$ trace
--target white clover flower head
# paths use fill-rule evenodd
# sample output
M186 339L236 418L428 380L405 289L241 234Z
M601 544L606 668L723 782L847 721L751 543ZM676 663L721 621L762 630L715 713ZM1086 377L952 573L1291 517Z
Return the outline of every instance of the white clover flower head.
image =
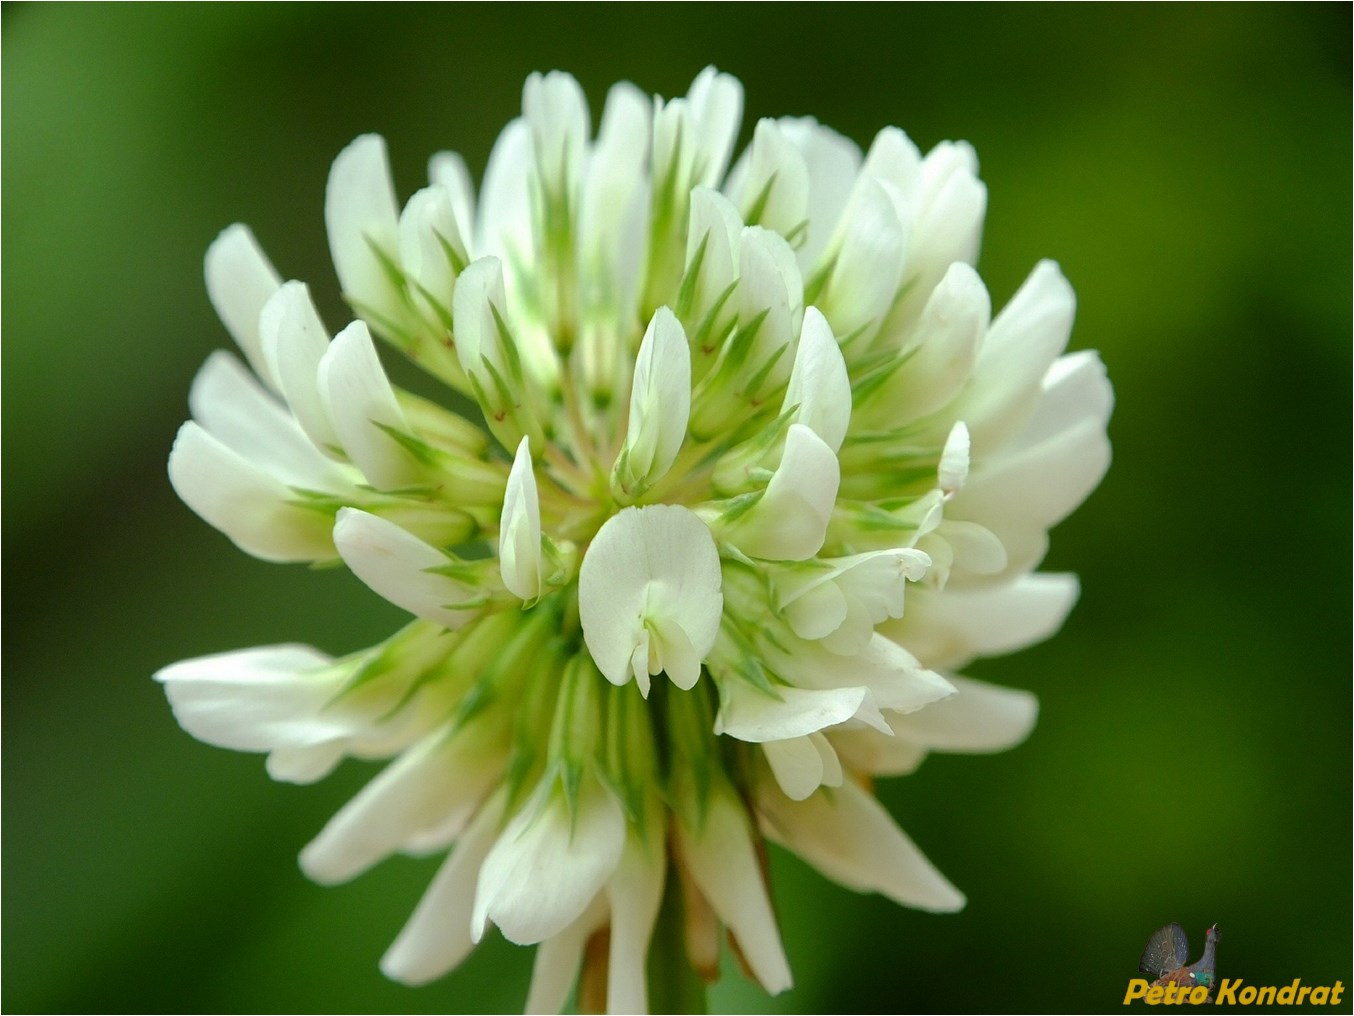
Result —
M1095 487L1107 466L1111 390L1095 353L1066 354L1075 298L1056 264L1042 262L995 320L974 262L987 198L968 145L945 142L924 156L900 130L885 128L866 151L812 119L762 119L730 168L743 105L739 82L707 68L682 99L650 99L627 83L611 89L595 136L580 85L566 74L533 75L492 153L478 199L459 155L433 156L429 185L398 206L381 138L361 136L336 159L324 210L337 278L358 318L331 337L302 282L283 281L244 226L227 228L206 253L207 292L245 359L214 353L199 373L168 466L173 487L192 509L250 554L270 561L341 562L414 620L382 644L336 659L304 646L272 646L184 661L157 674L184 729L213 745L266 753L273 778L309 783L348 757L391 761L301 852L303 869L318 882L344 882L392 853L450 853L381 967L392 979L424 983L454 968L492 924L512 941L539 946L527 1008L557 1012L580 976L580 998L618 1012L647 1008L646 959L661 909L684 922L685 962L713 977L722 925L768 992L791 985L759 849L764 838L781 843L843 885L937 912L965 902L870 794L874 777L910 773L929 752L996 752L1022 741L1035 721L1034 696L960 677L966 662L1029 645L1056 631L1078 595L1074 576L1036 573L1050 530ZM390 384L373 335L479 407L474 420Z

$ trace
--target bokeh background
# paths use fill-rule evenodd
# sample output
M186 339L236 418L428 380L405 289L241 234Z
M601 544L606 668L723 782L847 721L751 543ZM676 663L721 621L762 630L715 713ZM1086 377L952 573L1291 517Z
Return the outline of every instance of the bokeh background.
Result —
M746 85L747 139L757 116L811 113L865 145L883 124L900 124L924 147L955 136L975 143L991 195L981 270L1000 306L1039 257L1058 258L1080 295L1074 346L1101 350L1117 390L1114 468L1089 502L1056 532L1047 567L1081 573L1084 597L1056 640L972 672L1039 692L1044 711L1033 739L1004 757L934 757L915 776L880 786L881 797L971 901L961 916L931 917L839 889L782 852L772 856L776 897L797 987L772 1000L731 970L711 998L732 1011L1094 1011L1117 1007L1150 932L1179 920L1200 947L1205 926L1221 923L1220 972L1256 983L1351 981L1350 483L1345 460L1351 369L1350 9L1348 5L923 6L915 5L7 5L3 8L3 1007L8 1011L511 1011L521 1006L531 954L494 939L449 979L415 991L385 982L375 964L420 895L435 861L395 859L341 889L309 885L296 868L295 853L372 772L351 762L317 788L271 784L260 759L205 747L178 730L151 673L179 657L290 639L344 652L383 637L401 617L342 572L267 565L245 557L174 499L163 468L197 366L228 339L204 296L200 258L221 227L247 220L284 274L309 280L329 323L346 321L326 254L321 201L330 160L358 132L385 133L402 197L417 189L429 153L455 146L478 173L530 70L570 69L598 110L612 80L679 95L707 62L738 75Z

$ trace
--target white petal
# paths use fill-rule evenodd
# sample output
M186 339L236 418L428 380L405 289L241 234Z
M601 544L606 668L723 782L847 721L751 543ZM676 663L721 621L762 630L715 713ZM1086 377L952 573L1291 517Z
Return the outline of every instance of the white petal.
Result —
M418 985L437 979L460 963L475 946L469 931L475 884L483 861L497 837L506 794L501 792L482 807L447 860L443 863L411 917L381 961L381 970L387 977L405 984Z
M985 454L1013 436L1035 411L1044 376L1069 340L1075 312L1075 294L1055 263L1046 261L1040 263L991 325L975 363L973 383L959 402L959 415L968 423L976 448Z
M300 854L301 867L309 878L324 885L348 881L394 852L413 849L427 833L436 830L448 840L457 836L503 773L502 751L490 752L485 738L465 728L449 737L444 729L434 732L390 764L328 822L322 831Z
M291 489L240 456L194 422L182 425L169 458L169 479L177 494L195 513L230 538L239 548L261 559L275 561L312 561L332 559L335 553L330 534L331 523L327 514L293 504L295 496Z
M397 524L357 509L345 507L339 510L333 532L334 543L345 562L357 577L385 599L419 617L456 630L478 614L478 608L453 609L452 605L463 604L474 598L479 591L434 571L450 563L447 555L419 539Z
M679 822L677 826L678 841L684 861L694 880L721 920L735 936L749 967L765 989L774 994L790 988L792 981L776 922L758 863L746 812L728 793L719 793L712 798L702 829L694 830Z
M276 645L223 653L178 662L160 670L154 678L163 684L177 722L192 736L214 746L253 752L301 751L317 747L328 756L329 745L349 735L353 729L340 713L323 711L339 690L346 675L329 667L333 659L308 646ZM332 766L280 766L275 778L306 783L325 775ZM313 762L297 754L291 761Z
M805 560L815 555L823 544L840 480L839 466L833 450L808 427L796 422L789 427L782 459L760 500L734 523L729 538L747 555L770 560Z
M377 355L365 322L355 321L334 337L318 366L318 382L334 431L348 456L373 486L390 491L417 482L419 470L408 452L388 431L408 433L409 428Z
M526 80L523 93L523 114L532 135L535 172L546 188L547 193L559 197L567 184L571 191L579 185L590 128L587 101L576 79L564 72L555 71L544 75L533 73ZM577 199L569 193L571 207Z
M782 413L797 405L799 409L797 421L813 430L834 453L839 450L849 426L852 401L851 389L847 369L838 344L827 321L816 307L809 307L805 313L794 365L781 409Z
M495 309L501 314L507 312L502 263L495 257L484 257L470 264L458 279L453 296L454 326L458 359L466 373L479 379L482 387L491 392L495 390L490 370L506 383L512 382L496 320Z
M755 225L742 229L739 238L739 286L734 294L741 322L750 322L763 313L746 367L754 371L781 349L792 344L801 327L804 312L803 283L792 249L779 233ZM782 353L772 376L779 385L790 370L790 356Z
M745 221L775 230L786 236L807 219L809 186L808 169L802 154L776 121L764 118L758 122L751 145L730 176L727 192L740 210Z
M1002 687L960 677L951 677L957 692L955 696L899 718L894 725L897 735L932 750L949 752L980 753L1003 751L1024 741L1033 728L1038 714L1037 697L1027 691Z
M321 450L339 448L339 442L332 425L318 384L318 367L329 345L329 337L304 283L291 281L284 284L266 304L260 317L260 328L264 353L270 369L298 422L312 443Z
M352 490L347 472L320 452L282 405L254 379L238 360L224 351L217 351L210 356L195 378L189 396L189 405L195 419L214 437L251 464L289 486L338 493Z
M930 667L957 667L978 656L1003 655L1039 642L1057 632L1076 601L1079 587L1075 576L1067 574L1027 574L1000 586L974 589L916 590L910 598L906 615L901 621L890 623L885 630L905 644Z
M677 456L686 433L690 407L691 389L690 351L681 324L667 307L659 307L646 331L637 357L629 408L629 422L623 454L626 458L627 489L648 487L664 476Z
M971 146L964 142L942 142L930 151L922 162L917 214L908 273L919 277L921 286L929 288L950 263L958 261L972 263L977 259L986 204L986 188L977 177L977 158Z
M775 787L768 787L757 797L765 832L835 881L857 891L876 891L906 906L936 912L951 912L963 908L965 898L936 870L872 795L848 780L831 792L819 793L802 802L792 802Z
M415 292L420 305L429 306L434 316L439 311L450 312L457 270L448 256L448 248L463 260L467 260L466 245L458 227L450 193L443 186L435 185L416 192L407 203L398 223L398 237L400 260L405 271L416 284Z
M816 301L831 322L837 335L846 339L858 330L882 319L892 304L901 282L907 243L906 224L900 221L894 202L876 179L861 176L843 218L839 240L835 243L836 261L826 288Z
M519 944L533 944L554 936L580 916L615 870L624 845L626 822L624 813L613 795L594 780L585 780L578 801L576 814L571 816L562 798L553 790L541 801L528 803L509 823L484 861L477 885L471 933L478 940L491 919L508 939Z
M1050 367L1042 382L1042 390L1038 405L1029 423L1001 450L1001 454L1008 455L1037 445L1050 438L1081 425L1086 421L1094 421L1102 428L1108 423L1114 403L1113 390L1107 378L1105 368L1097 353L1087 350L1059 357Z
M948 493L956 492L963 486L968 474L970 465L970 438L966 425L961 421L955 424L946 440L937 468L937 479L940 489Z
M270 385L274 384L262 349L259 332L259 316L268 300L283 282L247 227L236 223L223 231L210 246L205 257L205 280L209 298L216 312L256 373Z
M478 254L498 257L510 265L530 255L532 247L530 196L528 176L532 161L530 131L523 118L516 118L503 129L495 143L486 167L478 212L475 247Z
M784 686L776 688L778 699L742 681L728 680L721 688L721 706L714 728L716 734L722 734L744 741L758 743L801 737L852 718L858 713L869 692L865 687L844 687L820 690Z
M534 603L542 591L541 534L538 493L533 470L528 439L523 437L517 449L506 487L502 514L499 547L500 568L504 584L510 592L529 603Z
M577 978L587 941L605 919L604 908L599 897L578 920L558 934L542 942L536 949L527 999L524 1011L533 1014L557 1014L562 1013Z
M841 786L843 773L835 752L823 734L816 732L804 737L765 743L763 748L775 779L785 794L793 800L805 800L821 786Z
M474 190L471 176L464 160L457 152L442 151L435 154L429 160L428 174L430 183L441 186L446 189L451 202L458 234L467 245L472 237L473 224ZM473 255L467 246L465 253Z
M379 135L367 134L357 138L342 151L332 166L326 189L325 216L331 255L343 291L350 301L388 320L396 320L402 309L400 295L377 251L392 261L396 259L398 250L397 226L399 211L391 178L385 143Z
M832 235L848 200L861 164L861 151L855 143L810 118L788 118L780 121L786 137L801 151L805 162L809 184L808 207L808 232L802 245L797 251L797 258L806 276Z
M612 1013L644 1013L648 1011L648 1001L646 969L650 942L662 899L666 875L666 861L660 840L654 848L648 849L632 835L627 841L621 861L607 888L611 909L607 1010Z
M600 671L614 684L623 685L632 675L632 662L637 646L647 645L648 674L664 672L681 687L690 687L699 676L700 665L714 645L723 608L719 555L712 536L700 518L683 506L652 505L624 509L605 523L586 552L579 576L579 611L585 642Z

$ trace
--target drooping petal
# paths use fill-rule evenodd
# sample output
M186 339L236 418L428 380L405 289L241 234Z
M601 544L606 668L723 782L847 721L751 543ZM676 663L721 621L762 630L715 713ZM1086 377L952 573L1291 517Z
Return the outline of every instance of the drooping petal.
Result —
M827 689L778 687L774 696L742 682L730 681L721 689L721 706L714 728L716 733L755 743L802 737L826 727L845 722L858 714L869 693L867 688L858 686Z
M624 685L635 673L632 663L640 646L646 650L638 661L650 675L665 671L678 687L690 688L699 677L700 665L715 643L723 607L718 550L706 525L691 510L672 504L623 509L604 524L585 554L579 577L579 611L585 642L598 669L615 685Z
M615 871L624 845L626 822L624 813L613 795L594 780L586 780L580 790L575 814L571 815L561 796L553 790L524 806L507 825L483 863L477 884L471 934L478 941L491 920L508 939L519 944L532 944L553 937L579 917Z
M494 744L481 726L474 726L449 736L446 730L435 731L391 763L329 821L319 835L300 853L301 867L312 880L329 885L347 881L396 851L443 847L459 834L503 773L503 746ZM442 842L428 842L428 834L435 831Z
M455 630L478 614L478 606L468 606L480 591L437 572L449 564L447 555L419 539L395 523L360 510L346 507L339 510L332 537L337 550L354 574L382 597L413 614Z
M271 386L276 387L263 353L259 330L259 317L267 301L282 284L282 280L259 246L251 231L244 225L236 224L225 229L208 248L204 264L206 286L209 298L219 317L258 376Z
M437 979L459 964L474 949L475 942L471 934L471 920L476 882L483 862L497 838L507 792L499 791L482 807L432 881L412 915L381 961L381 970L387 977L405 984L418 985Z
M677 839L683 861L701 891L720 918L737 939L740 949L754 975L768 992L776 994L791 987L792 980L775 919L758 863L746 813L730 792L717 792L710 801L703 825L695 830L678 821Z
M532 464L528 438L523 437L517 449L506 487L499 542L500 569L504 584L510 592L529 603L534 603L542 593L541 531L538 494Z
M816 732L807 736L764 743L763 750L776 781L787 796L797 801L806 799L821 786L841 786L843 773L835 751L822 733Z
M607 886L611 917L608 975L607 1010L612 1013L644 1013L648 1011L647 966L650 942L661 904L666 876L666 860L661 839L648 846L631 834L627 839L620 863Z
M965 899L931 864L873 796L848 780L830 792L821 792L799 802L792 801L775 786L763 786L756 800L765 833L847 888L881 893L903 905L934 912L952 912L963 908Z

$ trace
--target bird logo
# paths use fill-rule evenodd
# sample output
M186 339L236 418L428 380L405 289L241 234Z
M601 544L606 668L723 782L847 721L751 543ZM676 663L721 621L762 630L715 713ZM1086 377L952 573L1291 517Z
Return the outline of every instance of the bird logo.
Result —
M1155 978L1153 986L1175 985L1179 988L1192 988L1203 985L1208 991L1208 1000L1212 1001L1216 980L1215 969L1217 940L1220 936L1216 923L1207 930L1205 947L1202 957L1194 963L1188 965L1189 945L1185 931L1179 924L1170 923L1156 931L1149 940L1140 960L1139 969Z

